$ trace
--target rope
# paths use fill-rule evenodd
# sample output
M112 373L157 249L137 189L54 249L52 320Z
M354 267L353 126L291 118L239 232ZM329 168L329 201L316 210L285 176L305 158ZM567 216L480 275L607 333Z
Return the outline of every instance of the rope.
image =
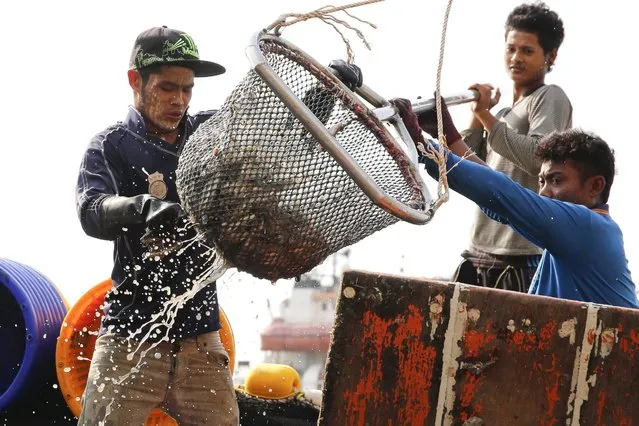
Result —
M341 6L325 6L310 12L301 14L299 13L289 13L282 15L274 22L266 28L267 32L273 30L274 34L279 36L283 27L285 27L311 19L316 18L329 25L340 35L346 46L347 52L347 62L352 63L354 59L354 55L349 41L336 24L341 25L355 32L367 49L371 49L370 45L362 32L358 29L352 26L347 22L332 15L333 14L341 11L350 17L375 29L376 25L355 16L346 10L352 8L379 2L386 0L365 0Z
M447 143L443 128L443 124L441 100L441 77L444 58L446 34L450 11L452 6L452 0L448 0L447 6L445 12L441 35L439 58L436 79L436 89L435 96L438 132L438 138L440 145L439 151L432 144L427 143L426 149L421 153L437 162L439 169L439 178L437 190L438 196L431 210L435 211L445 202L449 200L449 191L446 166L448 157Z

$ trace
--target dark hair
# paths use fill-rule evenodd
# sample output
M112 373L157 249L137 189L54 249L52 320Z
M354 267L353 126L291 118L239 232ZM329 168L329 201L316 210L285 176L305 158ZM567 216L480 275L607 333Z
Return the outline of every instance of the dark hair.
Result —
M505 23L506 36L512 30L534 33L538 36L539 42L545 54L559 48L563 41L564 37L564 28L563 23L556 12L552 11L542 2L536 3L526 3L516 7L509 15Z
M536 148L535 157L541 162L549 161L556 162L563 162L571 159L579 169L581 174L582 182L591 177L600 175L604 177L606 181L604 189L601 194L601 202L606 203L608 200L615 173L615 161L614 152L603 139L593 133L584 131L580 129L571 129L562 131L555 131L543 137Z
M145 87L149 79L151 74L155 74L160 73L161 69L164 64L154 64L141 68L137 70L142 80L142 87Z

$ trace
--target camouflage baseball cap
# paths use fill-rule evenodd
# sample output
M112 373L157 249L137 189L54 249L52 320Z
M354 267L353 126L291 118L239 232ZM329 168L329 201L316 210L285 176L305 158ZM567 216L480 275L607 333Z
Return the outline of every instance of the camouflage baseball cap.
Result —
M197 47L193 39L187 34L181 31L162 26L149 29L144 31L138 35L131 55L129 68L135 70L154 65L171 65L188 67L194 71L196 77L202 77L218 75L226 71L224 67L214 62L200 60Z

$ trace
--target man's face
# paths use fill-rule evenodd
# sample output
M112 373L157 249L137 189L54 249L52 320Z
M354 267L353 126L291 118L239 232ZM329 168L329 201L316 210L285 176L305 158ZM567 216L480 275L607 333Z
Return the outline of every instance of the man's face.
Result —
M136 108L141 112L147 121L146 125L151 130L159 134L171 133L176 130L184 115L190 103L194 81L194 72L188 68L176 66L163 66L160 72L151 74L145 85L140 85L139 96L136 96L137 100Z
M601 187L593 187L594 182L593 179L603 179L600 175L583 180L580 171L572 160L567 160L564 162L558 162L546 161L542 164L539 176L539 194L546 197L559 200L593 207L601 191Z
M505 64L509 75L511 79L516 85L527 86L543 79L547 70L546 57L536 34L516 30L512 30L507 33L506 40L506 48L504 56Z

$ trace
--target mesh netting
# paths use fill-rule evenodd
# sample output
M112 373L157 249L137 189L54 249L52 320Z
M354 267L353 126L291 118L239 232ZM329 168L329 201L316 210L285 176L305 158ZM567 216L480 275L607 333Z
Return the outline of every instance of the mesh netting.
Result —
M181 155L177 172L177 187L184 206L206 241L216 246L223 256L239 269L269 280L296 277L318 265L329 255L398 221L396 217L380 208L369 199L335 160L311 135L263 80L252 69L226 100L218 113L199 127L186 144ZM260 48L267 62L284 82L325 125L342 146L387 194L413 208L423 210L426 202L418 184L406 165L409 160L392 142L388 130L350 91L344 90L301 52L285 46L275 36L260 39Z

